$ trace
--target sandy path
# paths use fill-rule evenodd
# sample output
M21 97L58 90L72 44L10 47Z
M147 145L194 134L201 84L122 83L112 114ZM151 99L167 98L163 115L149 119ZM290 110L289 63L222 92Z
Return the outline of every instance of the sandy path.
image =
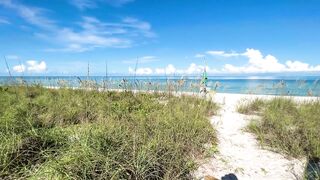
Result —
M275 179L279 180L284 179L286 180L291 179L300 179L304 169L304 162L294 159L288 159L282 155L271 151L262 149L253 135L247 132L244 132L243 129L251 119L249 117L238 113L236 109L238 102L244 98L248 99L257 97L270 98L269 96L256 96L248 95L226 94L217 94L215 97L215 101L221 105L221 109L219 115L212 118L211 123L217 130L218 138L219 142L218 147L219 152L211 158L206 160L195 173L195 177L201 179L205 176L208 175L219 178L231 173L235 174L237 178L241 180L244 179Z

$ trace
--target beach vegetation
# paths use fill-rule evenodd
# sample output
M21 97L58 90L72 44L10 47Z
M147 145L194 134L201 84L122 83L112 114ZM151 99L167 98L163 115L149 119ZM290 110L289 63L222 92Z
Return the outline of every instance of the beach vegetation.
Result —
M264 106L264 101L262 99L258 98L248 101L243 101L242 103L238 104L237 109L238 112L240 113L249 115L250 114L255 114L259 113L259 112Z
M205 145L210 144L213 150L216 145L216 134L207 117L216 113L218 106L214 103L201 98L182 95L178 97L164 93L134 93L130 91L99 91L95 89L77 89L73 90L69 88L50 89L34 86L0 86L0 179L186 179L191 178L191 173L197 166L195 159L206 155Z
M255 134L262 145L265 145L290 156L299 158L302 157L307 157L311 161L319 163L320 153L320 115L320 100L296 101L290 98L279 97L266 100L257 99L246 103L238 108L240 113L251 114L258 112L260 118L256 118L249 123L247 130ZM258 103L260 107L256 107ZM318 178L320 177L317 173ZM316 171L311 172L315 173Z

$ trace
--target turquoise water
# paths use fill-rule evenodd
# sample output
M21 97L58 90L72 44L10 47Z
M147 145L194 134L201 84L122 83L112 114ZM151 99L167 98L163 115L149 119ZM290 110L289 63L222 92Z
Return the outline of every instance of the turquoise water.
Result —
M16 83L39 84L45 86L61 86L78 87L87 80L99 87L107 87L111 89L127 89L152 90L168 90L168 89L180 91L195 92L199 91L200 78L192 76L187 77L175 76L166 77L162 76L139 76L135 77L131 76L111 76L107 77L101 76L92 76L88 78L84 76L77 77L75 76L36 76L14 77L11 78L3 75L0 79L0 85L3 85ZM222 93L256 94L281 95L304 96L320 96L320 76L295 77L282 77L278 76L272 77L256 77L244 76L240 77L220 76L208 76L208 88L215 91Z

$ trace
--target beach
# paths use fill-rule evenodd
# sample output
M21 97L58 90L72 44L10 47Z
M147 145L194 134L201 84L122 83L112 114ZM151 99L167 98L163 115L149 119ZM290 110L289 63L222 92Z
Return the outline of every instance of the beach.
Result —
M302 102L304 101L317 100L317 97L306 97L298 96L294 97L284 96L258 95L236 94L218 93L213 96L213 101L218 103L221 108L217 116L210 117L210 122L217 131L218 141L218 153L209 158L205 159L200 162L200 166L197 171L194 172L194 176L199 179L203 178L208 175L217 178L221 178L231 173L235 175L239 179L302 179L307 160L305 158L297 159L272 151L272 150L261 147L253 134L245 131L244 129L253 117L254 116L244 115L237 112L237 106L241 103L258 98L263 99L270 99L278 97L292 98L295 101Z
M319 59L320 45L320 0L309 1L295 0L288 1L208 0L197 1L169 0L68 0L57 3L47 0L0 0L0 66L0 180L31 179L71 179L190 180L320 180L320 63Z
M220 179L232 178L243 179L301 179L305 174L305 168L310 157L304 151L299 158L279 153L268 146L262 146L254 133L245 130L253 118L260 118L256 115L242 115L237 107L243 103L258 99L270 100L277 99L291 99L297 103L317 100L318 97L259 95L218 93L211 91L205 94L177 91L151 91L95 88L22 86L0 87L0 96L4 104L1 110L3 121L1 127L7 140L2 142L4 149L3 158L7 159L3 164L4 170L0 177L12 179L22 176L45 179L57 176L63 179L66 175L80 179L88 175L94 177L119 177L143 179L150 177L160 177L164 179L207 179L213 177ZM318 146L317 141L318 137L305 137L306 141L314 140L315 150ZM311 132L317 131L316 127L305 126L306 131ZM318 118L305 118L312 123ZM84 170L83 166L89 170L83 174L78 174ZM29 114L26 119L26 114L16 112L18 110ZM46 149L47 156L40 154ZM35 158L28 157L32 151ZM66 164L55 164L64 160ZM115 165L108 165L115 161L119 162ZM98 161L107 163L97 165ZM284 139L284 143L291 142ZM146 169L155 169L147 172ZM263 103L260 107L264 108Z

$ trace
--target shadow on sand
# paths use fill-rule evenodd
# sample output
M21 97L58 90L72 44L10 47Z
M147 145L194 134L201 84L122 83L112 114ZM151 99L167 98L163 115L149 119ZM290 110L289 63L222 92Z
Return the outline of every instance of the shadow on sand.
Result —
M320 179L320 159L318 158L312 158L310 159L309 159L306 169L306 179L309 180L315 180Z
M235 174L231 173L229 174L228 174L222 177L221 180L238 180L238 179Z
M222 177L221 176L221 180L238 180L238 179L235 174L231 173L229 174L227 174ZM220 180L212 176L205 176L203 180Z

